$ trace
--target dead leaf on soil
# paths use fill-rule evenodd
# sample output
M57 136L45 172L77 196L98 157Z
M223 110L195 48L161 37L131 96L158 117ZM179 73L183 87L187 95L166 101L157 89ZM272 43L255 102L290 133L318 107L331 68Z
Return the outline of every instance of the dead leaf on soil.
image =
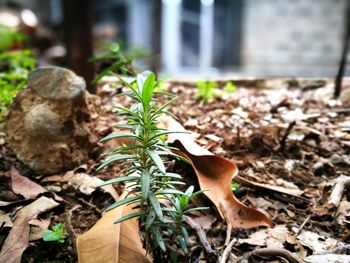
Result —
M146 255L146 251L143 249L139 234L139 230L138 223L136 218L131 219L118 224L112 224L118 219L135 211L129 206L122 206L105 213L99 221L89 230L85 233L78 236L77 241L78 258L80 263L92 263L96 262L117 263L127 263L136 262L145 263L151 262L151 259ZM121 195L121 199L125 198Z
M297 236L297 240L304 246L309 248L310 249L315 253L312 254L324 254L328 252L329 253L338 246L344 244L344 247L346 247L346 243L344 243L333 238L328 237L320 235L317 233L309 231L304 230Z
M350 255L334 254L326 254L324 255L313 255L309 256L304 260L309 263L341 263L350 262Z
M0 254L0 262L15 263L21 262L21 258L24 251L27 247L29 243L29 233L30 231L29 220L35 219L37 215L58 206L58 203L52 199L43 196L38 199L25 207L18 211L15 217L15 221L12 228L3 245Z
M75 173L75 171L68 171L59 181L71 183L76 187L77 187L79 191L87 195L91 195L91 193L95 191L98 185L102 184L104 181L101 179L97 177L84 173ZM104 191L110 194L115 200L119 200L119 196L115 189L114 189L112 185L108 185L100 188L104 190Z
M5 212L0 211L0 226L7 227L12 227L13 225L13 224L8 214L4 213Z
M43 237L43 233L47 230L50 224L51 220L50 216L49 218L41 219L33 219L29 221L30 227L30 232L29 239L30 241L37 240L41 239Z
M286 225L276 225L275 227L267 229L260 230L251 234L248 238L242 239L238 239L238 244L242 244L244 243L249 244L255 246L259 246L263 247L266 246L270 248L284 248L284 243L287 242L291 244L296 244L296 241L291 232L287 229Z
M11 187L14 193L22 195L25 199L35 199L39 194L43 193L48 192L45 188L38 184L32 181L28 178L21 175L15 167L12 167L10 171L6 174L11 178Z
M194 142L192 138L188 134L180 133L175 133L168 136L169 142L173 143L181 151L177 151L177 153L189 159L196 173L201 189L208 189L204 193L216 206L222 218L225 219L229 227L246 228L251 228L259 226L271 226L274 224L265 213L259 211L246 206L236 199L231 189L231 184L232 180L238 173L238 169L236 165L227 159L213 155L212 153L204 149ZM163 117L160 123L170 131L186 131L178 122L171 118L167 117Z

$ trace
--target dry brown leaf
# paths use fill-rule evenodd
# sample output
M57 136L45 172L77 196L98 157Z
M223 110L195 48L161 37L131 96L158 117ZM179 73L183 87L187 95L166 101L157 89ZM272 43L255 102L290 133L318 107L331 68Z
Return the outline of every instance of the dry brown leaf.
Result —
M10 215L1 211L0 212L0 226L7 227L12 227L13 225L13 224L9 216Z
M51 220L50 216L49 218L41 219L33 219L29 221L30 227L30 232L29 239L30 241L37 240L41 239L43 237L43 233L47 230L50 224Z
M216 156L207 150L204 149L194 142L192 138L188 134L180 133L175 133L168 136L168 140L173 143L181 151L177 151L178 154L182 155L190 160L191 164L195 171L201 188L202 189L209 190L203 193L214 203L223 219L227 222L229 227L246 228L251 228L259 226L272 226L273 223L265 213L259 211L248 207L241 203L234 195L231 189L231 182L238 172L237 166L232 162L224 158ZM160 123L170 131L186 131L178 122L171 118L167 117L163 117Z
M10 171L8 173L8 177L12 178L11 179L11 187L14 193L22 195L25 199L35 199L39 194L43 193L48 192L45 188L38 184L32 181L28 178L21 175L15 167L12 167Z
M27 220L21 219L20 221L16 221L4 243L1 250L0 255L0 262L15 263L20 263L22 255L24 251L27 247L29 242L29 225Z
M36 218L37 215L48 210L52 209L59 204L52 199L43 196L38 199L27 206L23 208L17 212L13 226L2 247L0 254L0 262L17 263L21 262L21 258L24 250L27 248L29 241L29 232L30 228L29 224L29 220Z
M246 243L255 246L259 246L263 247L265 246L271 248L284 248L284 243L287 242L290 244L296 244L296 241L291 231L289 231L286 225L276 225L275 227L267 229L263 229L253 233L249 236L249 238L242 239L238 239L237 243L240 244Z
M87 195L89 195L96 190L97 186L105 182L101 179L97 177L84 173L76 173L73 171L69 171L62 177L60 181L64 182L68 182L72 184L76 187L77 187L79 191ZM119 200L119 196L115 189L114 189L112 185L108 185L100 188L104 190L104 191L110 194L115 200Z
M118 224L113 224L117 219L136 211L129 206L122 206L105 213L99 221L89 230L85 233L78 236L77 242L78 258L80 263L93 263L97 262L112 263L125 263L138 262L142 263L151 262L151 259L146 255L146 251L143 249L139 234L139 230L138 223L136 218L131 219Z

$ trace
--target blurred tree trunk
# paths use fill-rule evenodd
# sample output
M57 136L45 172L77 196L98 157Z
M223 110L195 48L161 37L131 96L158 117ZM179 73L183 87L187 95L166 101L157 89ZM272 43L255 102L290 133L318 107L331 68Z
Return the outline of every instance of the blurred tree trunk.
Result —
M64 0L64 23L65 37L67 52L67 65L77 74L85 79L87 86L87 90L91 93L96 94L96 87L91 84L94 76L93 64L88 62L88 59L93 56L92 29L92 5L91 0Z
M162 4L161 0L156 0L152 1L152 29L151 46L152 52L151 67L153 72L157 72L159 70L160 64L161 42L161 20Z
M344 38L342 54L341 59L339 66L338 73L335 80L334 98L336 99L340 96L342 85L342 79L345 72L347 61L347 56L349 47L350 31L350 4L347 0L346 4L345 23L345 34Z

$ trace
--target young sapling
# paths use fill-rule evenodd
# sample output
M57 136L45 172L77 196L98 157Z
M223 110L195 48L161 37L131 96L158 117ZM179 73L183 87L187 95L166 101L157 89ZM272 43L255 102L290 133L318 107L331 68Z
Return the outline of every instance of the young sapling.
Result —
M126 116L126 124L116 126L128 130L129 134L112 134L102 139L101 143L113 139L128 139L134 142L129 145L121 146L106 154L108 157L97 170L100 170L112 163L119 161L130 165L128 171L122 176L109 180L100 186L124 182L129 193L127 197L111 205L107 211L123 205L132 205L136 211L118 219L114 223L119 223L129 219L137 217L139 221L140 231L144 246L148 252L153 252L154 260L163 262L170 261L176 262L178 256L182 250L184 254L188 253L187 245L188 235L183 215L195 210L208 209L203 207L187 209L189 201L202 192L193 192L192 185L184 192L178 190L177 186L186 185L181 180L181 176L175 173L166 172L166 167L171 156L177 158L181 157L171 152L172 148L161 138L166 135L172 133L157 126L159 118L162 114L170 114L167 110L168 106L178 98L168 94L172 99L160 106L155 96L156 79L154 74L150 72L145 72L137 75L136 80L128 82L121 78L119 79L129 90L121 94L132 99L135 103L128 108L120 106L113 106L119 110L118 114Z

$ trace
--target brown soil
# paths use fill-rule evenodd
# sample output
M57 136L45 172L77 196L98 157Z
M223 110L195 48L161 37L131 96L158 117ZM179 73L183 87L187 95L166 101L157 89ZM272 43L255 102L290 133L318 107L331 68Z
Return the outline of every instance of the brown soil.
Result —
M346 223L340 224L336 216L327 209L325 205L332 189L325 184L341 174L348 175L350 146L349 125L350 117L347 105L334 105L329 100L325 101L318 100L315 95L320 89L302 89L298 86L285 88L276 85L274 89L258 89L241 87L233 94L227 98L218 98L204 106L195 98L196 89L192 85L173 84L169 90L181 97L170 109L173 114L177 116L185 128L195 133L197 142L217 155L228 158L238 165L241 176L251 181L274 185L284 182L292 183L305 192L298 198L270 191L264 191L242 186L234 194L248 206L265 210L273 220L275 224L298 228L306 221L304 229L344 241L349 241L349 229ZM56 193L66 200L59 207L48 213L51 217L51 226L62 221L71 228L75 234L81 234L90 228L100 217L105 208L114 202L109 194L97 190L92 195L85 195L66 183L53 183L60 188ZM63 244L39 240L30 243L22 258L22 262L77 262L77 257L74 245L74 238L71 234ZM52 183L44 182L42 175L35 175L15 158L4 142L0 147L0 201L21 200L20 195L15 195L8 186L8 179L4 175L12 165L16 166L22 175L28 176L34 181L44 186L52 186ZM202 197L194 204L212 206L212 210L194 215L202 218L207 225L205 229L209 243L219 254L223 252L226 235L226 227L210 201ZM111 127L117 120L111 109L111 95L121 90L100 88L99 94L103 97L104 113L100 118L97 129L102 138L111 131ZM216 262L216 255L207 255L199 241L195 231L191 229L189 262ZM178 172L183 174L188 183L197 184L192 169L188 166L177 163L174 168ZM95 175L104 180L120 175L123 171L120 167L112 166ZM233 254L239 256L258 247L238 242L232 249ZM243 230L237 229L232 232L231 238L246 238L258 229ZM88 162L87 173L94 175L94 170L101 162L100 157ZM299 249L292 244L286 243L283 248L293 252ZM0 233L0 246L9 230L5 228ZM125 104L125 100L113 99L113 103L120 102ZM96 149L96 156L104 150ZM349 191L345 199L350 202ZM121 192L121 185L116 191Z

